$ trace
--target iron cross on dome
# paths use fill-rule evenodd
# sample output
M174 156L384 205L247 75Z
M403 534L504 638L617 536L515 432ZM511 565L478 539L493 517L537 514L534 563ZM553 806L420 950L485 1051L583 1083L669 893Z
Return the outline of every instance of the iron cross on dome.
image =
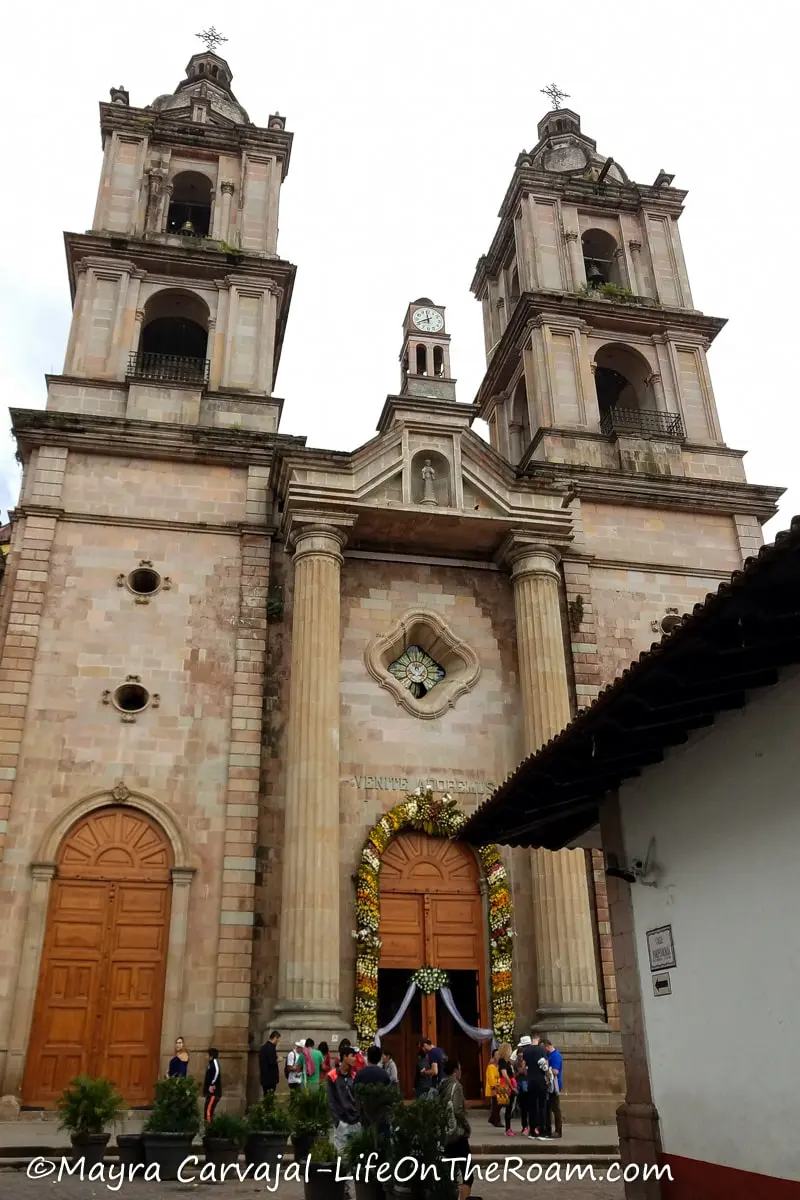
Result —
M219 44L226 42L228 39L216 30L213 24L209 29L194 35L205 42L206 48L209 52L214 52Z
M570 98L569 94L563 92L555 83L551 83L550 85L540 90L541 93L547 95L556 110L561 108L561 102L566 99Z

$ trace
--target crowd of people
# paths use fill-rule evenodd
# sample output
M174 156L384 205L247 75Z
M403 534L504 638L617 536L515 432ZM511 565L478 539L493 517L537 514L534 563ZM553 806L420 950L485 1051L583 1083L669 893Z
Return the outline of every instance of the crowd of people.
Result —
M491 1100L490 1123L497 1127L505 1126L506 1136L515 1136L516 1131L512 1129L512 1117L519 1115L522 1135L535 1140L549 1140L562 1137L562 1120L560 1097L563 1086L563 1061L560 1052L547 1037L522 1036L514 1051L508 1042L502 1044L494 1052L486 1071L485 1096Z
M505 1130L506 1136L516 1136L511 1121L518 1114L522 1135L539 1141L563 1137L560 1096L563 1086L563 1063L561 1053L547 1037L523 1035L514 1049L508 1041L494 1049L485 1075L485 1094L490 1102L489 1123ZM373 1044L365 1055L346 1038L339 1045L339 1056L333 1059L327 1044L310 1038L298 1040L285 1059L283 1069L289 1088L327 1088L327 1099L333 1122L333 1143L341 1154L349 1138L361 1130L363 1121L355 1089L358 1083L381 1083L399 1088L397 1065L391 1053ZM426 1038L420 1043L413 1091L417 1098L440 1096L448 1102L447 1157L467 1162L471 1132L461 1080L461 1063ZM259 1054L261 1084L265 1096L276 1091L281 1076L277 1050L281 1032L273 1030ZM460 1200L470 1195L469 1181L462 1176Z

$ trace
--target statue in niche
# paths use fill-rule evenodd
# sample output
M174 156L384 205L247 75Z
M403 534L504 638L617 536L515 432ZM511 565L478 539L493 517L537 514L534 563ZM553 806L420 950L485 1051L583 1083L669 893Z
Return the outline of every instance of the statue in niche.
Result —
M421 475L423 483L423 494L421 500L421 504L428 504L437 505L434 487L436 474L430 459L426 459L421 471Z

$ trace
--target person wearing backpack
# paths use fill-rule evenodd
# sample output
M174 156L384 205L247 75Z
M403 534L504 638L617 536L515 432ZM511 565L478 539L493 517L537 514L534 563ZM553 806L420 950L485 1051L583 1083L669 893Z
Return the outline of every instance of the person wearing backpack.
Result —
M291 1095L295 1089L301 1088L303 1084L303 1075L305 1039L300 1039L295 1042L295 1047L289 1051L286 1057L284 1068L284 1073L287 1080Z
M447 1104L448 1122L445 1134L445 1149L443 1159L457 1172L459 1181L459 1200L466 1200L471 1191L471 1176L468 1172L468 1162L470 1154L469 1138L471 1133L471 1127L467 1115L463 1088L461 1082L461 1068L459 1060L453 1057L445 1059L443 1065L444 1080L440 1086L439 1095Z

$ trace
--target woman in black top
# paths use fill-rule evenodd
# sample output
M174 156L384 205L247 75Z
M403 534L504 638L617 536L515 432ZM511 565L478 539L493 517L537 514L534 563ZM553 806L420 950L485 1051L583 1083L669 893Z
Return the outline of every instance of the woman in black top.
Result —
M512 1049L510 1044L506 1042L499 1047L499 1056L497 1064L499 1075L496 1094L499 1108L505 1110L505 1128L506 1136L514 1136L511 1126L511 1118L513 1113L515 1097L514 1073L511 1063Z
M167 1077L185 1077L187 1073L189 1059L189 1055L185 1048L184 1038L178 1037L175 1043L175 1052L169 1063Z

